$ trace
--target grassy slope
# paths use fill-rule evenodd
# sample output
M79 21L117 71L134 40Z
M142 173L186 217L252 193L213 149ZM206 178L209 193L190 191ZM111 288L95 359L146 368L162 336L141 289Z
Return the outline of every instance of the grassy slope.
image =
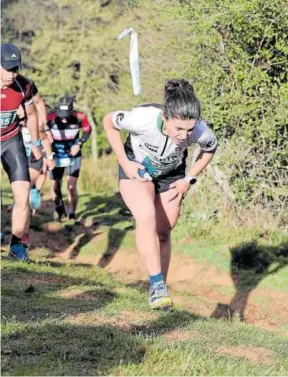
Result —
M4 260L2 264L2 320L2 354L2 374L7 375L88 375L109 374L124 375L286 375L288 370L288 341L275 334L236 322L230 323L200 317L184 310L177 310L173 313L155 314L148 310L146 303L146 295L138 290L118 283L110 276L98 267L89 267L53 265L40 261L34 265L26 266ZM236 349L234 356L225 355L225 350Z
M220 321L188 311L185 304L178 305L173 313L155 313L148 310L146 291L129 285L117 282L114 277L101 268L90 265L77 265L77 260L70 265L62 264L46 258L53 238L54 244L66 247L77 238L81 257L101 254L107 249L108 233L110 229L110 246L127 248L134 248L133 234L129 217L123 210L122 199L110 188L108 193L96 195L82 194L80 202L80 216L93 226L98 221L96 232L102 235L95 241L95 234L74 234L70 222L57 229L54 236L50 234L48 244L43 232L49 220L46 212L40 211L39 217L32 222L35 237L34 254L35 264L27 266L9 262L4 252L2 262L2 375L9 375L230 375L288 375L288 340L283 334L262 330L240 322L237 318L232 321ZM232 246L255 237L254 231L232 231L229 237L204 237L187 243L184 236L190 232L180 223L175 231L174 248L176 253L187 255L198 263L214 264L219 271L229 271ZM285 259L272 260L257 275L253 269L248 270L244 286L268 288L273 292L283 292L287 287L287 268L284 263ZM197 297L188 291L181 294L188 304L192 300L197 306ZM260 242L267 247L280 242L271 238ZM8 189L4 194L4 205L12 201ZM3 211L4 226L8 219L7 213Z

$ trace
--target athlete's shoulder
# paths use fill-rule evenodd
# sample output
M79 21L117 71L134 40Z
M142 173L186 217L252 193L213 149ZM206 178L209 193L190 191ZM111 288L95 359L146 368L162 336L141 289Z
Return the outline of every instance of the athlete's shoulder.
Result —
M126 129L129 133L138 134L144 134L150 131L150 129L154 129L157 122L158 117L162 110L156 107L149 104L150 105L143 105L132 108L132 110L128 111L124 110L120 110L113 113L112 120L115 127L119 129Z
M211 128L209 127L208 122L202 120L197 123L192 132L191 137L191 141L195 143L198 143L203 150L207 151L211 151L215 149L217 145L217 139L215 134Z
M29 90L32 86L32 82L26 77L20 74L18 74L15 80L16 85L17 85L21 86L22 90L27 89L25 88L29 88Z
M47 117L47 121L51 121L55 119L57 117L57 113L54 109L53 111L48 112Z
M16 76L16 80L19 82L17 83L24 84L28 85L26 84L32 85L32 81L25 76L21 75L23 74L19 74Z
M82 120L86 119L87 118L84 112L76 110L75 109L72 113L72 115L76 117L77 119Z
M12 85L11 84L11 89L12 89L17 92L20 92L25 93L31 89L31 84L27 78L22 75L18 74Z
M36 87L35 80L34 82L31 78L27 78L27 79L30 83L31 84L31 88L33 96L33 97L37 95L39 91L38 90L37 85Z
M131 112L133 118L135 117L139 123L149 125L154 125L154 123L157 123L157 119L160 113L161 114L163 110L164 109L160 106L162 105L152 104L147 104L139 106L133 108Z

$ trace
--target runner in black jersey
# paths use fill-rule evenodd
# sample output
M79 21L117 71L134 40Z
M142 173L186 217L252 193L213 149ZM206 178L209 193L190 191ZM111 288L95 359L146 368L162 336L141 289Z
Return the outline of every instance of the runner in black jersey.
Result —
M82 155L81 150L83 145L89 138L91 131L91 127L87 118L84 113L73 109L73 102L74 98L70 96L60 97L56 107L56 111L49 113L46 129L52 135L53 141L53 152L55 153L56 167L50 174L50 178L54 181L52 189L52 194L54 199L59 221L65 214L65 210L63 204L61 189L62 179L65 172L68 176L67 185L68 191L69 211L68 215L69 219L75 219L78 200L77 183L80 172Z
M137 107L129 111L117 111L106 116L103 121L104 128L108 139L117 156L119 163L119 184L122 197L136 220L136 244L149 275L150 284L149 295L149 303L152 308L160 309L173 306L167 289L166 282L170 262L171 250L170 233L179 218L182 200L192 185L196 183L197 177L210 162L217 148L217 141L213 132L200 117L200 104L191 85L187 81L183 80L169 80L165 86L165 97L164 106L154 104ZM196 142L202 151L196 163L186 172L187 147ZM121 128L127 130L129 135L124 147L120 135Z

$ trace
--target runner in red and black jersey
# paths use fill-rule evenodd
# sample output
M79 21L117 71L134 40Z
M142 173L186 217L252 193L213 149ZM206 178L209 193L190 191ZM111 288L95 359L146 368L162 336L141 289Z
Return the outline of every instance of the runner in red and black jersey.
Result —
M55 154L56 164L56 168L50 172L50 178L55 181L52 189L59 220L65 215L65 208L63 208L63 204L61 190L61 184L64 172L68 175L68 179L67 183L68 191L69 211L68 215L69 219L76 219L75 215L78 201L77 186L77 181L79 176L81 165L81 149L83 145L89 138L91 131L91 127L85 113L73 110L73 97L66 96L59 99L56 107L56 111L48 114L48 120L46 130L51 132L53 139L53 151Z
M29 261L25 246L21 243L21 239L24 233L25 224L29 221L29 197L30 181L27 158L19 124L20 119L16 117L17 109L23 104L27 115L27 126L31 135L31 139L32 151L36 159L41 159L41 152L39 148L41 144L39 137L37 115L33 102L32 86L30 81L24 77L17 74L22 65L20 52L17 47L11 44L1 44L1 115L0 119L1 131L0 139L1 143L1 159L3 167L8 175L12 189L15 203L12 214L12 238L10 248L9 256L18 260L25 261Z

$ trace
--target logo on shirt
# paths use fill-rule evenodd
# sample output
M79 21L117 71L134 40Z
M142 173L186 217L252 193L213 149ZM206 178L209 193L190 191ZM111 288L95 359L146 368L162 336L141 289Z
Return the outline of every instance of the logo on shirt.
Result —
M116 122L119 126L124 117L124 114L123 113L119 113L116 118Z
M146 143L144 144L147 149L153 152L156 152L156 154L159 148L159 146L155 146L148 143Z

